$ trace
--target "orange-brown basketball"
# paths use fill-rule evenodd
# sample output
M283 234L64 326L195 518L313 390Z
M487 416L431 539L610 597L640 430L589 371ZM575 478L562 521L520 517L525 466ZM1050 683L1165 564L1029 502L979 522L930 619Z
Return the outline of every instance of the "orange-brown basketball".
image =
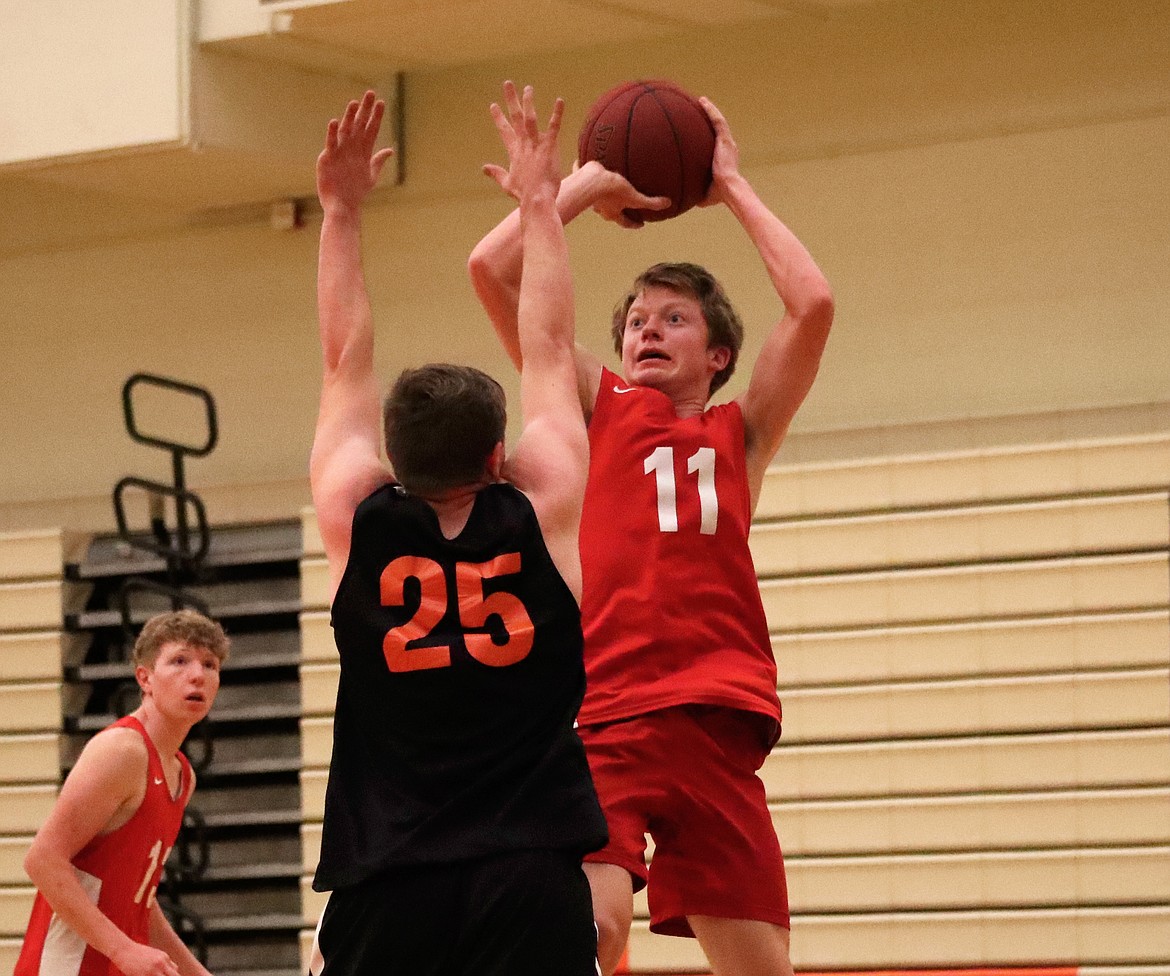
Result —
M578 159L581 164L597 159L604 167L624 175L637 190L649 196L668 196L673 204L662 211L640 210L630 214L640 220L655 221L677 216L704 200L710 187L715 136L714 128L698 100L670 81L654 80L622 83L601 95L590 108L578 139Z

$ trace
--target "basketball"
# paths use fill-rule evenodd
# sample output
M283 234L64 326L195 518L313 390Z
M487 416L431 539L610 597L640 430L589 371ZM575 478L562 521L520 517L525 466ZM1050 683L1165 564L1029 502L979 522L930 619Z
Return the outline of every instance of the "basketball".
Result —
M630 216L647 221L659 221L679 215L704 200L711 183L715 132L708 116L696 98L668 80L630 81L608 90L592 104L578 138L578 163L597 160L606 168L624 175L637 190L648 196L668 196L673 204L662 211L643 210L631 212Z

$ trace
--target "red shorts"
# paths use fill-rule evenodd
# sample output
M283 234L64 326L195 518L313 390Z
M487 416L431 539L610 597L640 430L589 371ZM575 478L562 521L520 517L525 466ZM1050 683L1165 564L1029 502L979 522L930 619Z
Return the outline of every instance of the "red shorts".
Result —
M768 719L745 711L711 706L681 706L609 723L579 727L611 838L607 847L586 856L585 861L615 864L630 872L636 892L647 886L652 932L694 937L686 916L699 915L764 921L789 928L789 907L782 855L767 804L764 787L756 773L767 754L760 723ZM652 836L656 848L648 871L645 863L646 833Z

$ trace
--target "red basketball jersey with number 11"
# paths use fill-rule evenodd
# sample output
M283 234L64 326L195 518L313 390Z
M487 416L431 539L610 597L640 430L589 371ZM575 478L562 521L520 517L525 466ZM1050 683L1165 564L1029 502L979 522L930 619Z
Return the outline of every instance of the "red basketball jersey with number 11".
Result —
M146 793L142 804L127 823L110 833L95 837L72 861L82 885L94 903L116 926L137 942L149 944L149 916L164 864L180 828L191 776L188 759L179 754L182 769L181 784L177 799L171 797L157 750L139 720L129 715L110 726L132 727L144 737L148 753ZM21 953L13 976L121 976L120 972L106 957L90 947L56 915L42 894L37 894Z
M682 704L717 705L753 711L780 721L775 665L755 571L747 542L751 518L742 414L737 404L718 405L693 418L678 419L668 396L654 389L628 386L621 378L605 369L589 428L591 461L580 537L584 579L582 608L587 684L580 724L604 722Z

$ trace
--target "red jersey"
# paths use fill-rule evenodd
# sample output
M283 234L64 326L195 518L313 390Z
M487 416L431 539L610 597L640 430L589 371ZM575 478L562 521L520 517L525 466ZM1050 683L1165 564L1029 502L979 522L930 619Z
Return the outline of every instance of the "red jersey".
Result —
M144 738L148 753L147 787L143 802L127 823L112 832L97 836L71 861L83 886L97 907L133 940L149 944L149 916L165 861L178 834L191 781L191 766L184 755L177 753L181 766L180 787L177 800L170 795L160 758L154 744L137 718L129 715L110 726L135 728ZM12 976L122 976L117 968L56 916L43 894L37 893L20 956Z
M591 458L580 536L583 577L582 607L587 683L580 724L600 723L682 704L717 705L756 712L780 722L775 664L748 539L751 517L743 417L738 404L712 406L697 417L679 419L668 396L648 387L632 387L605 369L589 426Z

